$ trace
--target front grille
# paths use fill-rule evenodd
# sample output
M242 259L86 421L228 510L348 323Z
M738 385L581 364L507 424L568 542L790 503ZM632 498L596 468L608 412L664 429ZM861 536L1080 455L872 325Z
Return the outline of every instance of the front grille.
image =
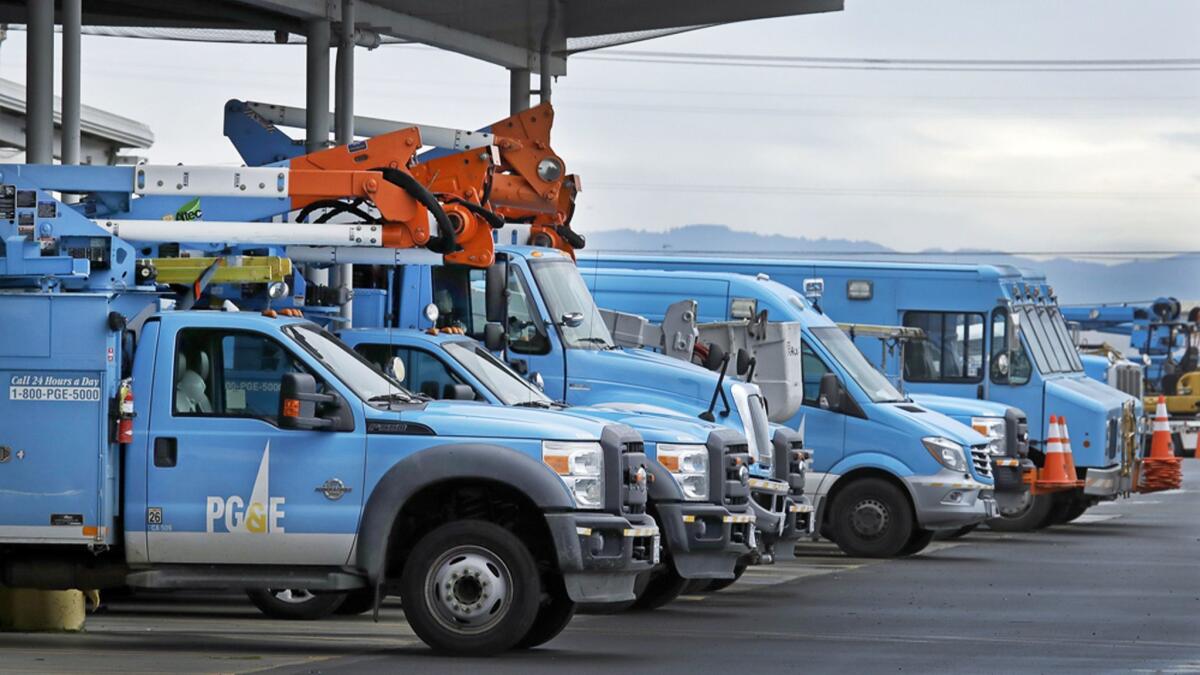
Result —
M737 506L745 505L748 501L748 493L742 485L739 475L742 466L748 466L751 460L749 453L749 445L744 443L726 445L723 467L725 480L729 483L740 488L738 489L730 488L725 490L723 497L724 505Z
M628 442L623 444L622 449L623 453L644 453L644 443L640 441L635 442Z
M759 491L752 494L753 498L758 505L764 509L773 513L783 513L786 506L786 496Z
M1119 390L1141 400L1144 392L1144 385L1141 367L1133 363L1125 362L1119 362L1112 365L1109 372L1108 384Z
M972 461L976 475L981 477L992 478L992 472L990 458L987 445L971 446L971 455Z
M637 515L646 513L647 497L647 487L644 481L640 484L636 482L635 477L639 468L644 468L646 463L644 452L644 443L640 441L622 443L621 448L622 486L622 494L623 498L621 506L622 512L626 514Z

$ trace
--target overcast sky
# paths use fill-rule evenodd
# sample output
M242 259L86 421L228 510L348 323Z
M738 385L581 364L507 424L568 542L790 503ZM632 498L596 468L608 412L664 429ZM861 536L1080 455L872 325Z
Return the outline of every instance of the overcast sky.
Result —
M584 183L575 227L583 232L625 227L659 230L691 223L718 223L759 232L872 240L904 251L931 247L1015 250L1200 250L1200 71L1087 73L945 73L811 70L601 62L580 57L557 83L554 146ZM848 0L845 12L743 23L662 38L625 49L817 56L1018 59L1200 58L1200 3L1192 0ZM232 97L304 105L304 46L179 43L89 36L84 38L83 102L148 123L158 138L148 157L154 162L236 163L239 158L221 134L221 104ZM507 73L496 66L428 49L394 46L357 52L357 113L461 127L480 126L507 115ZM24 82L24 33L12 32L0 51L0 76Z

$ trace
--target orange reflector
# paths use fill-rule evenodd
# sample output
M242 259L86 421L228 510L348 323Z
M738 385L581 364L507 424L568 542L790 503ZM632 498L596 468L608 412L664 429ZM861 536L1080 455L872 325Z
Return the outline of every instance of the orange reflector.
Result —
M658 460L668 471L674 473L679 471L679 457L671 455L659 455Z
M569 459L567 455L546 455L543 460L552 470L561 475L567 475L569 472Z
M96 537L98 534L98 526L82 526L82 532L85 537Z
M284 399L283 404L283 415L286 417L300 417L300 401L296 399Z

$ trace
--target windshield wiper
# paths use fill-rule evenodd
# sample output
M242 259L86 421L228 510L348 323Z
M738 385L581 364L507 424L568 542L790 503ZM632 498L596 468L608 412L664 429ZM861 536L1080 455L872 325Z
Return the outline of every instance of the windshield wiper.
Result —
M614 347L608 341L603 338L591 336L582 337L576 338L576 342L582 342L596 344L601 344L608 348Z
M540 400L530 400L513 404L514 407L530 407L548 409L552 408L553 404L549 402Z
M419 400L410 395L402 392L393 392L391 393L383 394L372 396L367 399L367 403L386 402L392 402L411 403Z

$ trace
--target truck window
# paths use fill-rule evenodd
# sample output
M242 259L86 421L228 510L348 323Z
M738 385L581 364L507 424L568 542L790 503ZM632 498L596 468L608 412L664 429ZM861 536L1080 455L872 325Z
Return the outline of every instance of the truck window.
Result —
M823 375L831 371L817 354L812 350L807 341L802 341L802 367L803 389L803 404L814 407L818 406L820 383Z
M384 344L360 344L354 349L383 372L390 372L392 357L399 358L404 364L404 376L400 381L406 389L424 394L435 399L445 398L446 387L458 384L466 384L460 378L447 368L443 362L432 354L424 350Z
M1022 385L1028 383L1031 373L1031 365L1023 344L1018 351L1010 355L1011 361L1007 375L998 371L999 355L1007 353L1007 341L1008 311L1004 308L996 308L992 314L992 330L989 371L992 382L1000 384Z
M228 417L255 417L274 423L278 412L280 379L285 372L310 372L278 342L265 335L240 331L235 332L206 329L188 329L180 332L176 347L173 408L176 415L194 415Z
M970 313L909 311L904 314L904 326L923 328L928 339L907 345L905 349L904 379L913 382L980 382L983 377L983 315Z
M436 327L461 329L476 340L483 340L486 322L485 301L485 273L482 269L457 266L434 266L431 271L434 302L439 311ZM549 339L537 308L516 266L510 265L507 284L508 292L508 323L506 327L509 347L513 352L523 354L544 354L550 351Z

